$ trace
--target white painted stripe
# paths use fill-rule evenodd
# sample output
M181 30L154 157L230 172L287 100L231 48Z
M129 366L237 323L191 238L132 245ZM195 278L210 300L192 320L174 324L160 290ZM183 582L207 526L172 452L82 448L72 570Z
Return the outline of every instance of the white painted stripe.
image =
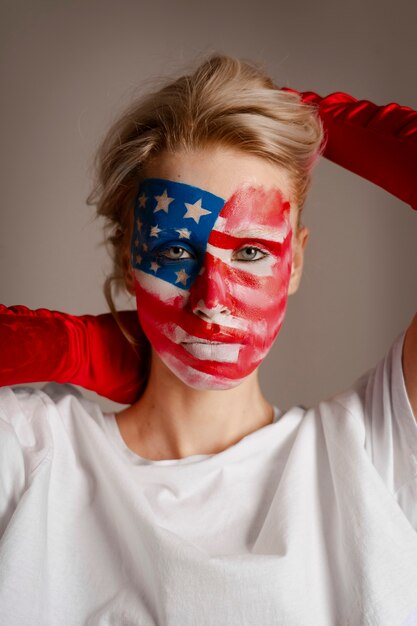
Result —
M268 255L259 260L253 262L247 261L233 261L232 256L235 250L216 247L211 244L207 244L207 252L214 256L233 269L254 275L263 277L273 275L273 267L277 261L276 256Z
M284 224L281 229L276 228L272 229L264 227L257 228L249 223L246 228L237 230L231 230L227 228L228 221L226 218L219 216L214 224L213 231L217 231L228 235L234 237L248 239L263 239L278 243L283 243L289 232L289 225Z
M154 276L135 268L134 270L135 276L139 284L144 290L153 295L166 302L178 297L179 296L188 297L189 291L180 288L156 276Z
M190 386L196 389L227 389L235 387L241 383L244 378L235 380L202 372L185 364L170 353L161 353L160 356L167 366L175 372Z
M204 360L208 360L231 363L236 363L238 359L240 349L243 345L239 344L221 344L199 343L189 343L185 344L182 344L185 350L197 359Z

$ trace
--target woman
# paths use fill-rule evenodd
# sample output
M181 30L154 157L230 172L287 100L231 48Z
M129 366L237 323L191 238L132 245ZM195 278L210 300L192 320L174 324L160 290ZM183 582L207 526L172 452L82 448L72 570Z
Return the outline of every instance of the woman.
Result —
M111 222L116 274L136 296L138 318L151 352L149 367L142 366L143 393L130 407L117 415L106 414L69 387L51 386L42 391L4 389L1 395L2 421L2 527L0 607L5 623L80 624L394 624L411 623L417 609L417 491L416 356L416 321L396 342L383 361L349 390L307 411L297 407L282 415L261 395L256 370L281 328L287 297L299 287L308 232L299 219L311 172L323 139L317 114L292 93L275 88L270 80L248 65L219 56L133 107L110 132L99 157L98 212ZM100 328L93 345L104 346L103 335Z

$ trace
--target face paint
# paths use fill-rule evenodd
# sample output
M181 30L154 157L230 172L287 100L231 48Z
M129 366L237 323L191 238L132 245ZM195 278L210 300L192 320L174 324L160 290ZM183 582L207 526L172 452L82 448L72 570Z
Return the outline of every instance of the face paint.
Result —
M179 378L192 387L207 389L224 389L236 386L258 366L269 350L281 327L286 307L291 266L291 241L290 206L277 189L266 190L261 187L242 186L227 201L204 190L186 184L160 179L147 179L141 183L135 207L135 225L132 238L132 265L134 269L138 314L141 325L151 344L163 361Z

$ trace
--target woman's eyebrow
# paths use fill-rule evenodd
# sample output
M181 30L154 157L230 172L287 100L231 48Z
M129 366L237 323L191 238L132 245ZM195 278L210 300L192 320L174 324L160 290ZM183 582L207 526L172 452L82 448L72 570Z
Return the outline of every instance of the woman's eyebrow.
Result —
M254 239L259 238L276 242L282 243L288 234L289 230L289 225L284 225L283 228L272 228L268 227L264 228L260 227L256 227L245 229L222 231L226 234L239 239Z

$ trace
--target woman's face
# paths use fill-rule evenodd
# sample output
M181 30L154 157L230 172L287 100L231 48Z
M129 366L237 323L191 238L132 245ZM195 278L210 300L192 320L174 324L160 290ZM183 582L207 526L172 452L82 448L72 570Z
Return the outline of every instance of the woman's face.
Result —
M257 368L268 352L280 329L284 317L291 273L292 253L292 230L297 216L290 208L290 180L286 172L260 158L224 148L210 148L187 152L165 153L149 163L136 200L131 262L134 272L138 314L141 325L154 350L171 371L187 385L201 389L227 389L237 385Z

